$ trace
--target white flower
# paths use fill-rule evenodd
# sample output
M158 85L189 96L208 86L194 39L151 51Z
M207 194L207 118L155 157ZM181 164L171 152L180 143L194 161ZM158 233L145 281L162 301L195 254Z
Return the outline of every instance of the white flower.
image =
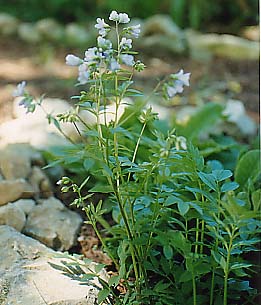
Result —
M98 18L96 19L97 23L95 26L95 28L100 29L107 27L109 27L109 25L105 23L104 19Z
M173 75L172 74L172 78L178 80L184 84L182 85L189 86L189 82L190 74L192 73L185 73L184 75L184 71L181 69L179 72Z
M184 89L183 87L184 85L181 81L177 80L175 81L174 81L172 85L168 84L166 88L167 90L167 94L169 97L170 98L174 97L177 93L182 93Z
M112 71L115 71L120 69L120 64L113 58L110 63L110 67L108 68Z
M99 35L103 36L102 37L106 36L109 30L109 25L105 23L104 19L98 18L97 19L97 24L95 24L95 29L96 27L99 31Z
M13 96L16 97L23 96L25 92L25 89L26 83L27 82L23 81L22 82L18 84L16 88L13 92Z
M123 63L129 66L133 66L134 62L134 57L131 55L127 54L123 54L120 56Z
M90 72L88 70L88 66L84 63L80 65L78 69L79 71L78 80L80 84L86 84L88 81L90 77Z
M109 21L110 20L121 23L129 23L130 21L130 19L126 13L119 13L119 15L116 11L112 11L109 17Z
M119 15L119 23L129 23L130 21L130 19L126 13L119 13L118 17Z
M167 94L169 98L170 98L174 97L177 93L176 89L174 89L176 88L168 85L166 87Z
M110 13L109 20L115 21L115 22L119 20L119 14L115 11L113 11Z
M131 35L135 38L138 38L141 31L141 25L139 24L132 26L128 28L130 35Z
M78 57L72 54L68 54L66 57L66 64L70 66L78 66L83 62L82 59L81 59Z
M85 56L84 60L90 63L93 63L97 58L97 47L92 47L94 48L90 48L86 51L85 52Z
M104 37L98 36L97 40L97 44L99 48L106 49L110 49L112 48L112 44L110 40L109 40L102 38Z
M189 86L189 83L190 73L185 73L185 75L183 70L180 70L178 73L170 75L173 81L172 83L168 83L166 86L166 91L169 98L175 97L174 96L178 93L182 93L184 89L184 86Z
M120 45L120 47L124 49L128 49L132 48L132 39L128 39L125 37L124 36L121 40Z

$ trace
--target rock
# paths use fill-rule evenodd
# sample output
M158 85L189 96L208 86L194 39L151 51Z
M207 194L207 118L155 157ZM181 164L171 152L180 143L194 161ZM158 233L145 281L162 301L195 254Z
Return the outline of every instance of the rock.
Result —
M75 23L69 23L71 24L67 24L65 28L65 34L66 44L69 46L77 46L88 45L88 42L89 44L91 38L92 38L84 27L79 25Z
M56 270L49 265L49 262L59 264L61 259L53 258L55 252L33 239L25 236L8 226L0 226L0 304L5 305L14 305L18 304L25 305L38 305L42 304L57 305L92 305L97 304L97 286L100 287L97 279L91 281L89 285L81 285L76 281L71 280L69 277L63 275L61 271ZM93 262L87 267L93 270L95 265ZM104 272L100 275L106 279Z
M4 13L0 13L0 34L8 36L8 35L12 35L16 33L18 26L18 20L14 17L8 14Z
M30 184L24 179L17 179L13 180L1 180L0 183L0 206L3 205L7 204L9 202L15 201L21 198L29 198L33 196L34 192Z
M172 39L170 37L161 35L160 34L158 35L154 35L147 37L142 38L142 39L139 45L138 44L139 48L144 49L149 52L154 52L156 48L158 52L160 51L165 52L163 51L170 52L176 54L177 54L181 53L185 51L184 43L180 40Z
M71 143L61 136L56 133L52 132L48 132L45 125L41 122L33 122L25 117L23 118L16 119L3 123L0 127L0 146L3 147L9 144L20 143L29 143L33 147L37 149L44 150L48 149L48 147L57 146L65 146ZM18 133L17 130L23 130L23 133Z
M26 114L25 109L18 105L20 100L18 97L14 102L14 114L17 118L4 123L0 127L0 146L4 146L10 143L28 143L35 148L45 150L49 147L54 146L62 146L70 144L70 142L64 138L56 127L52 124L48 124L46 117L46 115L40 107L35 112ZM54 115L65 112L72 107L65 101L58 99L45 99L43 104L47 111L48 112ZM79 137L73 125L69 123L61 123L61 127L68 136ZM23 132L17 132L23 129Z
M7 147L1 150L0 153L0 168L1 172L5 179L11 180L19 178L27 178L29 175L31 171L31 165L30 158L24 154L20 154L20 151L16 149L12 149L9 145Z
M12 203L12 205L17 207L21 209L24 213L27 216L35 205L36 205L35 201L31 199L20 199Z
M42 105L44 107L45 111L40 107L36 108L35 113L26 113L26 109L18 105L21 99L17 98L14 102L13 111L15 117L24 120L29 121L27 124L30 126L35 126L36 128L44 130L45 132L56 133L59 135L61 135L60 131L53 124L49 124L46 116L46 112L50 113L54 116L70 111L73 107L66 101L61 99L55 98L47 98L43 100ZM78 138L79 136L74 126L70 123L66 123L61 122L60 124L61 128L65 134L74 139Z
M154 15L146 20L143 25L141 35L142 38L139 46L149 49L156 47L157 48L163 48L167 50L167 51L171 51L175 53L180 53L185 50L184 35L182 31L173 21L170 16L164 15Z
M0 150L0 170L5 179L10 180L21 178L27 178L31 172L31 164L43 165L44 163L43 159L40 153L27 144L11 144L6 146Z
M225 110L223 111L223 115L227 116L227 121L235 124L243 135L248 136L252 136L256 134L257 127L253 119L249 117L246 113L244 105L242 101L237 100L229 99L226 104Z
M166 15L153 15L153 16L146 19L142 27L142 31L141 36L143 37L150 36L155 34L159 34L164 35L170 37L174 37L178 38L183 36L183 34L180 28L175 24L170 16Z
M30 175L29 179L28 179L34 190L36 194L40 194L38 195L43 198L47 198L51 196L52 194L52 189L51 184L48 178L43 171L39 167L35 166L32 169L31 175Z
M26 217L25 214L21 208L11 203L8 204L4 206L0 206L0 225L7 225L12 227L21 232L24 226L26 221Z
M63 205L61 201L53 197L49 197L51 198L45 200L41 200L39 205L36 205L30 212L28 216L24 230L26 234L40 241L46 245L57 250L68 250L75 244L78 231L82 222L81 217L76 213L68 209Z
M64 30L62 26L53 19L49 18L45 18L47 19L43 19L36 22L36 26L35 24L37 30L42 37L48 40L55 41L62 41L64 37Z
M213 55L238 60L244 59L245 60L259 60L259 42L252 41L239 37L231 35L225 34L201 34L196 32L192 30L186 30L186 36L191 56L194 57L201 57L201 59L206 59L207 55L209 57Z
M242 36L247 39L255 41L260 41L260 28L257 24L257 26L248 26L244 28L242 32Z
M23 40L26 42L31 43L36 43L40 42L42 38L39 32L36 28L34 24L30 23L23 23L19 25L18 30L18 36Z

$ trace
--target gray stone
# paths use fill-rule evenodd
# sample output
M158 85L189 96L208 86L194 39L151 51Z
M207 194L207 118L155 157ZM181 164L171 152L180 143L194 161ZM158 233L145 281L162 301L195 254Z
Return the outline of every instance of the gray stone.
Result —
M18 30L18 36L23 40L26 42L31 43L37 43L41 41L41 36L39 32L33 23L23 23L19 25Z
M96 304L97 289L93 285L99 285L97 279L93 280L89 285L81 285L77 282L72 280L68 277L64 276L61 271L56 270L49 265L49 262L59 264L61 259L53 257L56 253L39 242L23 235L8 226L0 226L0 305L41 305L45 304L52 305L92 305ZM96 264L92 263L86 267L92 270ZM104 272L100 275L106 280Z
M19 149L14 148L7 146L7 147L1 150L0 153L0 168L2 175L3 173L4 178L9 180L21 178L27 178L29 175L31 171L31 161L29 157L24 154L21 153Z
M39 197L43 198L47 198L51 196L53 194L51 184L48 178L41 168L37 167L39 166L34 166L33 165L31 174L28 180L29 180L29 182L32 186L36 194L38 194Z
M197 57L201 56L203 60L207 58L205 57L218 56L238 60L244 59L245 60L259 60L259 43L255 41L251 41L243 38L231 35L225 34L201 34L196 32L192 30L186 30L186 37L188 44L191 56L193 57Z
M0 206L3 205L7 204L9 202L15 201L21 198L29 198L33 196L34 192L31 185L24 179L17 179L13 180L1 180L0 183Z
M40 153L33 149L29 144L13 144L7 145L0 150L0 168L1 172L5 179L9 179L10 180L20 178L27 178L31 171L31 164L43 165L43 159Z
M142 39L140 41L140 47L148 49L151 49L155 47L176 53L180 53L184 51L186 46L185 45L184 35L182 31L173 21L170 16L164 15L154 15L146 20L143 25L141 35Z
M91 37L86 28L75 23L69 23L71 24L67 24L65 28L65 37L67 45L72 46L76 46L87 45L90 41Z
M40 241L46 245L56 250L68 250L75 244L78 231L82 222L81 217L76 213L70 210L64 206L62 202L52 196L48 199L44 200L39 200L40 204L35 206L30 212L28 216L24 230L26 234Z
M4 206L0 206L0 225L6 225L10 226L14 228L18 231L22 231L23 228L25 224L26 218L25 214L21 208L12 204L13 203L10 203Z
M8 14L4 13L0 13L0 34L8 36L8 35L12 35L16 33L18 26L19 23L17 19L14 17Z
M39 33L42 37L48 40L55 41L62 41L62 40L64 37L64 30L62 26L53 19L49 18L45 18L47 19L42 19L36 22L35 26Z
M25 214L27 216L35 205L36 205L35 201L31 199L20 199L16 201L11 204L13 205L20 208Z
M255 41L260 41L260 29L259 25L255 25L257 26L248 26L244 28L243 28L242 32L242 36L247 39Z

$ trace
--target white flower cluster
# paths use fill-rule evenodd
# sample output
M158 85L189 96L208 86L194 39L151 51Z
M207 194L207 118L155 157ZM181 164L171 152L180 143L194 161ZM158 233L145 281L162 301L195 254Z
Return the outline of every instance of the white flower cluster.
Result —
M189 82L190 74L192 73L183 73L185 72L181 69L178 73L174 74L171 75L171 81L165 86L167 95L169 98L173 98L177 93L182 93L184 89L184 86L189 86Z
M101 18L97 18L95 27L98 31L99 35L97 39L97 47L90 48L86 50L84 60L72 54L66 55L66 64L70 66L78 66L78 80L80 84L86 84L93 76L94 72L99 72L102 68L113 72L121 69L121 64L124 64L128 66L134 66L135 63L133 55L127 54L132 47L132 39L128 37L138 38L140 31L140 24L123 28L119 38L120 40L117 50L114 50L112 43L109 39L105 39L112 27ZM113 21L117 24L126 24L130 22L129 16L125 13L119 13L113 10L109 16L109 20ZM126 37L122 35L128 35Z

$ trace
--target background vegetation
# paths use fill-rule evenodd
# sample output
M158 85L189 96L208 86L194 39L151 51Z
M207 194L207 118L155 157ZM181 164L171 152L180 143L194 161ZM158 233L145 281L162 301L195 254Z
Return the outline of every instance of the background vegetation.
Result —
M43 1L33 0L0 0L0 6L2 11L16 16L25 21L35 21L43 18L50 17L54 18L63 23L75 21L80 21L93 20L93 17L106 15L110 11L116 8L120 11L124 11L133 17L144 18L154 14L170 14L178 25L182 27L190 27L208 31L210 24L216 23L226 25L231 29L236 30L242 26L246 25L250 25L258 23L258 0L231 0L233 1L221 0L212 1L204 0L165 0L161 1L155 0L146 1L132 0L123 1L119 0L47 0Z

